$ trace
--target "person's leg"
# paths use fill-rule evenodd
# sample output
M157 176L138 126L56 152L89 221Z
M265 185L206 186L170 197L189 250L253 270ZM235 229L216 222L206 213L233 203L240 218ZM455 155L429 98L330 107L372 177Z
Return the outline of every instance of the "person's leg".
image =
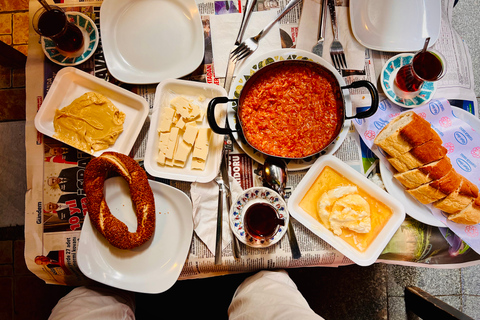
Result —
M250 319L314 319L318 320L323 318L316 314L309 306L307 302L296 286L293 281L283 269L278 271L261 271L245 280L237 289L228 310L229 320Z
M119 289L101 286L95 287L78 287L59 300L57 304L52 311L49 320L60 320L67 319L71 320L90 319L102 319L120 320L135 319L135 297L132 292L124 291Z

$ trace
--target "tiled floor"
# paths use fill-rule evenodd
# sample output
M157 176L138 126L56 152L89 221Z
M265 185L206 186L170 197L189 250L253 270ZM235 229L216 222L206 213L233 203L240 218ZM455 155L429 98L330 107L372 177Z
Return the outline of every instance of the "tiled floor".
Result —
M315 311L327 319L413 319L406 315L403 300L405 285L416 285L476 319L480 319L480 266L448 270L376 264L367 268L355 266L336 268L304 268L287 270ZM0 226L11 226L0 228L0 319L46 319L55 303L72 288L47 285L27 270L23 257L24 243L23 229L24 195L26 190L25 173L25 152L23 144L17 141L24 141L25 97L24 70L0 69ZM139 320L153 314L159 317L172 310L178 318L196 317L200 314L212 319L226 319L226 309L237 286L247 275L242 274L198 280L179 281L166 293L158 295L137 294L137 313ZM480 31L480 20L480 0L460 0L454 11L453 21L457 31L463 36L470 49L476 83L476 95L480 98ZM0 39L25 53L25 41L20 30L23 17L28 10L28 0L0 0ZM177 308L178 301L188 301L188 308ZM11 168L12 161L18 164Z

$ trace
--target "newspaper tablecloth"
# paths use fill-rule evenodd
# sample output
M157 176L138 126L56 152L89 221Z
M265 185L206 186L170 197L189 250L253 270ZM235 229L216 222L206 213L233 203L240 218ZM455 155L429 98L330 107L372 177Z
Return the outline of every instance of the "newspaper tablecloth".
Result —
M25 258L28 268L41 279L51 284L82 285L89 281L78 268L76 259L81 228L86 211L82 180L83 170L90 159L88 155L37 132L34 126L34 118L56 74L62 68L45 59L38 38L31 26L27 67L27 111L26 134L28 191L26 195L25 232ZM266 249L257 249L241 246L242 259L235 262L230 245L223 252L223 265L214 266L214 256L200 239L194 235L187 260L180 275L180 279L207 277L230 273L247 272L268 268L286 268L310 266L339 266L353 263L297 222L292 221L302 253L302 258L293 261L286 236L276 245ZM452 268L480 263L480 256L448 229L428 226L408 217L380 256L379 262L447 268ZM439 82L436 97L448 98L451 104L469 111L478 116L478 106L475 98L470 56L465 45L450 25L453 0L444 0L442 4L443 17L441 35L434 47L447 57L450 68L446 77ZM376 166L377 160L365 146L352 126L346 139L335 155L382 186ZM100 45L93 58L77 67L147 98L152 108L156 85L133 86L121 83L109 75ZM244 189L261 184L259 177L261 166L237 148L230 155L230 171ZM347 84L362 78L376 83L382 66L393 54L365 49L365 68L350 75L344 74ZM215 75L209 28L205 28L205 62L199 72L188 75L185 79L223 84L222 76ZM301 13L300 8L293 11L280 22L283 46L295 47ZM88 14L99 27L101 1L89 2L78 0L63 0L61 6ZM214 2L210 0L196 0L205 26L211 16L219 13ZM364 89L351 89L353 105L358 109L369 105ZM287 195L291 193L307 171L296 171L289 174ZM61 187L48 186L47 179L53 176L69 177L75 183ZM139 138L130 155L141 162L146 147L145 138ZM270 2L258 0L258 10L280 10L288 1ZM160 180L188 193L191 185L185 182ZM39 5L36 0L30 0L30 19ZM49 211L47 203L56 203L60 205L55 211ZM139 137L146 137L149 121L147 121ZM51 262L43 265L35 262L42 258ZM241 8L243 3L239 0L235 8ZM73 205L65 206L66 201ZM316 26L309 29L316 31Z

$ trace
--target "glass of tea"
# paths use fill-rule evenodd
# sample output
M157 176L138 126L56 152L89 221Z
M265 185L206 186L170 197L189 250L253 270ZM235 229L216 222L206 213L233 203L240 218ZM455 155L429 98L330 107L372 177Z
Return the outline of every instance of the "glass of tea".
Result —
M285 226L285 221L279 215L277 211L267 200L254 200L245 208L244 221L245 232L254 238L261 240L267 240L275 236L278 231L280 226Z
M34 30L41 36L51 39L55 44L58 51L66 56L74 57L79 56L83 53L84 41L84 36L80 28L68 20L68 18L66 14L59 6L50 6L51 10L47 10L43 7L35 12L32 22Z
M409 64L402 66L398 71L395 78L393 87L394 91L399 97L408 99L417 96L420 92L424 83L438 81L445 75L446 71L445 59L440 53L429 50L423 50L416 53Z

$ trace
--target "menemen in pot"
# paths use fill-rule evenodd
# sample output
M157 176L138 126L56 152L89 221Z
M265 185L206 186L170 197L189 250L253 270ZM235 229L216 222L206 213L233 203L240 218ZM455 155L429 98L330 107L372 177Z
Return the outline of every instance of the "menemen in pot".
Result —
M335 75L325 67L315 62L304 60L284 60L272 63L256 72L250 77L241 91L236 115L237 119L237 129L251 147L267 155L291 159L301 159L317 154L330 145L339 134L345 121L345 100L341 90L350 87L367 87L372 97L372 107L366 112L358 114L354 117L361 118L373 115L378 107L378 95L374 85L367 81L358 81L341 88ZM221 134L227 134L234 130L219 128L212 115L216 104L232 100L227 98L215 98L209 103L208 114L209 124L214 132Z

